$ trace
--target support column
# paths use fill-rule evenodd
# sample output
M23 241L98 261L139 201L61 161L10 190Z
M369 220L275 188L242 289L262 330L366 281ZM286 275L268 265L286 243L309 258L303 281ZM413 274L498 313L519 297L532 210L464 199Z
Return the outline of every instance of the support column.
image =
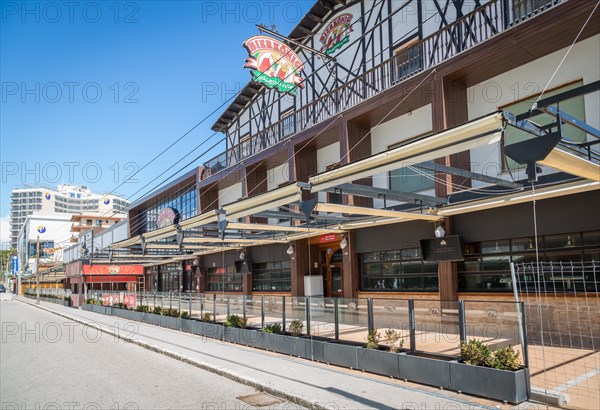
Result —
M432 116L433 132L440 132L468 121L467 90L465 86L445 77L436 77L433 81ZM440 262L438 266L438 272L440 300L457 300L457 293L458 283L456 262ZM442 173L435 173L437 179L444 182L435 182L435 196L445 197L454 191L453 185L459 185L465 187L471 187L471 179ZM470 170L470 151L465 151L460 153L436 159L436 163L463 169ZM446 220L446 234L453 234L452 225L450 220Z
M359 276L358 256L355 252L353 231L348 231L346 234L347 247L342 250L343 254L343 265L342 288L342 297L347 298L356 298L358 290L360 289Z
M340 165L344 165L367 157L372 154L370 127L366 125L348 121L341 121L339 128L340 152ZM372 198L363 197L351 195L343 195L343 204L366 207L373 207L373 202ZM358 184L372 186L372 178L368 177L352 182Z

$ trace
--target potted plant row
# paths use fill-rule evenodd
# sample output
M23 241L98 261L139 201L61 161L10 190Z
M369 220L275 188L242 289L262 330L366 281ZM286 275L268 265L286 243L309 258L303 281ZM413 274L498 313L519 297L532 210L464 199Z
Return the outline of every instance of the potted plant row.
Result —
M346 344L303 335L304 323L299 320L290 321L284 333L281 323L272 323L259 330L250 328L246 319L236 315L228 315L222 324L216 322L210 313L204 313L201 320L189 320L189 313L167 308L139 306L133 311L123 304L115 304L111 314L130 320L134 320L226 341L294 356L421 383L514 403L519 403L529 398L529 370L519 366L519 354L510 346L491 351L480 341L474 340L461 345L461 359L415 355L403 350L404 340L399 332L389 328L382 332L375 329L369 331L365 344Z

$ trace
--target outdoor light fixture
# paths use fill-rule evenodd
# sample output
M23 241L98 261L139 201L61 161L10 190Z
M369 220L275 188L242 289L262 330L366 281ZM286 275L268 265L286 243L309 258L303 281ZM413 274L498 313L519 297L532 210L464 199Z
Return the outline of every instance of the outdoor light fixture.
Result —
M243 250L241 253L240 251L239 258L240 260L244 260L246 256L245 252Z
M293 245L290 245L287 250L286 252L288 255L292 255L294 253L294 249Z
M441 225L437 227L434 232L436 237L439 238L441 238L445 236L445 229Z
M344 237L342 241L340 243L340 247L342 250L346 248L348 244L348 243L346 239L346 237Z

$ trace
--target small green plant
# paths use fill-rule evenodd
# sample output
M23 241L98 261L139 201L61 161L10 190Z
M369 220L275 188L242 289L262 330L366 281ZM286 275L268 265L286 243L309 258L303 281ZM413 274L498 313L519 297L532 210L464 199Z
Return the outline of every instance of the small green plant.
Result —
M158 306L155 306L153 309L152 313L157 315L161 315L162 313L162 308Z
M189 312L185 311L181 311L180 316L183 319L189 319L190 317Z
M519 352L509 345L503 348L500 348L494 351L491 356L491 367L498 369L515 371L519 369L520 363L519 356Z
M301 335L303 331L304 327L304 323L301 321L297 319L290 321L289 327L289 331L291 335L296 336L296 337Z
M162 316L176 317L176 318L180 316L180 313L178 309L172 308L162 308L161 311Z
M377 329L372 329L368 331L366 347L368 349L377 349L379 348L379 344L381 340L380 334L378 333Z
M138 305L137 307L136 305L135 311L140 312L148 313L151 312L151 307L146 305Z
M93 305L98 303L97 302L95 299L89 298L85 300L85 304L89 304Z
M398 352L402 348L404 344L404 340L401 336L401 333L392 329L387 329L385 332L385 336L383 340L388 344L388 351L394 353Z
M282 331L282 327L280 323L276 323L265 326L263 329L264 333L275 334L280 334Z
M129 308L127 304L126 303L118 302L112 305L113 308L116 308L128 310Z
M242 317L238 315L228 315L225 320L223 324L228 327L242 328L246 328L247 324L247 319Z
M212 322L211 314L207 312L202 314L201 321L206 322Z
M491 361L492 357L488 347L480 340L475 340L470 341L466 343L462 343L460 347L461 353L461 357L465 363L471 365L491 367Z

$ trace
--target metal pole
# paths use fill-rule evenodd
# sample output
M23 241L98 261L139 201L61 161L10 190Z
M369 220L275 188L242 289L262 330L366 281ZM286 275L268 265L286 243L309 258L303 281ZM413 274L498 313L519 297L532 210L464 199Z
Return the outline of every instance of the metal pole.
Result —
M369 332L374 330L375 329L374 324L373 306L373 302L372 298L368 298L367 301L367 312L368 326L368 330Z
M521 340L523 353L524 367L529 368L528 345L527 338L526 315L525 302L519 302L518 307L520 304L521 310L521 322L519 328L521 332Z
M519 302L519 293L517 289L517 274L514 262L510 262L510 277L512 281L513 290L513 294L515 298L515 302L517 310L517 319L519 322L519 337L521 340L521 346L523 349L523 360L525 363L525 367L529 367L529 358L526 358L527 353L527 342L525 332L526 334L525 309L525 302ZM521 313L521 306L523 306L523 310Z
M464 300L459 300L458 304L459 322L459 331L460 343L463 344L467 342L466 338L467 334L465 315L465 307Z
M285 333L286 327L286 297L284 296L282 296L282 332Z
M40 305L40 287L39 268L39 259L40 249L39 235L37 236L36 257L36 304Z
M408 302L408 311L410 342L410 351L413 352L416 350L416 344L415 317L414 304L414 300L410 299Z
M264 328L265 320L264 303L264 296L261 296L261 328Z
M306 297L305 298L305 306L306 314L307 332L307 336L311 336L311 327L310 302L310 296Z
M338 308L339 302L338 298L334 298L333 300L334 304L334 336L336 341L339 341L339 315Z

